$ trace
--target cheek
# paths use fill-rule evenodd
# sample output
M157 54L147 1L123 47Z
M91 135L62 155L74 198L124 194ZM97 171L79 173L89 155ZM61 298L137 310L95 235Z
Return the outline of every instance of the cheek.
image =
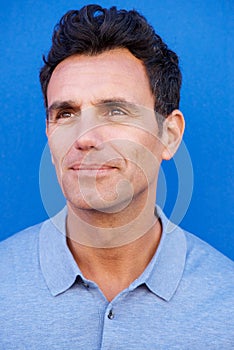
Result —
M57 166L61 165L62 162L64 158L69 151L76 139L75 131L71 129L73 128L67 129L66 130L63 128L57 127L55 128L51 128L51 130L49 130L48 137L48 141L51 153L53 163Z
M152 178L154 178L157 176L160 165L160 161L155 153L149 148L144 145L141 152L137 154L137 166L142 172L149 182L151 182Z
M158 137L152 135L148 135L146 139L145 136L141 141L141 145L139 151L138 153L137 151L137 162L141 169L143 170L146 177L149 183L150 182L157 178L159 170L162 160L162 156L163 146Z
M149 138L148 142L139 138L135 139L121 141L120 139L116 147L127 165L125 171L130 172L134 182L137 182L137 179L142 178L142 175L146 179L151 179L157 175L160 165L161 161L160 154L159 145L155 145L155 138Z

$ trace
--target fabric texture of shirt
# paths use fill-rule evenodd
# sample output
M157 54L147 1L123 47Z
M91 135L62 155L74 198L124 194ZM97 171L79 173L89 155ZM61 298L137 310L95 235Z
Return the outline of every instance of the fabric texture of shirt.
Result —
M43 350L47 349L86 350L110 349L115 350L154 350L223 349L228 350L234 349L233 304L233 262L195 236L175 226L168 233L166 229L170 223L163 213L159 213L163 229L161 240L155 255L143 273L130 286L115 297L112 301L108 302L96 284L84 278L67 245L65 233L66 208L56 216L55 220L49 220L21 232L0 243L0 350Z

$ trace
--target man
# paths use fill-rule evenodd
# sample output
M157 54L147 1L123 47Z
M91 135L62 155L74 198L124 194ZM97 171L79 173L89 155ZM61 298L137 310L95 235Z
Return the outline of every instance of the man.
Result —
M231 261L197 238L175 226L169 230L170 223L155 203L158 173L161 162L172 157L180 144L184 129L184 120L179 108L181 77L176 54L171 51L142 16L135 11L118 11L115 7L104 9L96 5L91 5L64 15L54 32L52 46L41 72L40 77L47 115L46 132L59 183L67 202L66 208L53 218L20 233L1 243L1 324L0 339L1 349L212 349L233 349L232 294L233 265Z

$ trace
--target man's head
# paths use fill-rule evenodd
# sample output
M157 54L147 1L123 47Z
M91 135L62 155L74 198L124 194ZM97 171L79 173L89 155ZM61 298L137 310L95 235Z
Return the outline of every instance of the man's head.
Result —
M144 18L134 11L117 11L115 7L107 11L98 6L91 5L80 10L70 12L63 17L54 33L52 47L40 75L47 111L47 133L50 149L60 185L68 203L73 209L82 210L94 209L99 212L118 213L127 207L131 216L138 217L144 208L151 206L152 214L156 195L156 186L160 164L163 159L170 159L178 147L183 133L184 124L182 114L178 109L181 78L176 55L171 52L148 24ZM125 222L130 222L131 218L124 214Z
M181 80L181 75L178 63L178 57L173 51L169 50L167 46L148 23L144 17L135 11L117 10L115 6L107 9L97 5L89 5L77 10L67 12L61 19L55 28L52 41L52 46L47 58L44 59L45 64L40 73L40 79L46 108L48 103L47 98L47 88L52 74L56 66L62 61L68 57L76 54L97 55L105 51L120 48L126 48L137 58L143 62L149 79L150 87L155 98L154 108L158 119L159 124L175 109L179 107ZM165 117L160 120L160 116Z

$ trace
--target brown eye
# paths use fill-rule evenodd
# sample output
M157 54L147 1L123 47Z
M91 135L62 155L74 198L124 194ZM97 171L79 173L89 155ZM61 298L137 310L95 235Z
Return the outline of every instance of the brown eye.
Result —
M56 119L64 119L71 118L73 115L73 113L68 111L62 111L64 112L59 112L56 117Z
M114 109L110 109L108 113L109 116L120 116L127 115L125 114L127 113L122 110L118 108L112 108Z

